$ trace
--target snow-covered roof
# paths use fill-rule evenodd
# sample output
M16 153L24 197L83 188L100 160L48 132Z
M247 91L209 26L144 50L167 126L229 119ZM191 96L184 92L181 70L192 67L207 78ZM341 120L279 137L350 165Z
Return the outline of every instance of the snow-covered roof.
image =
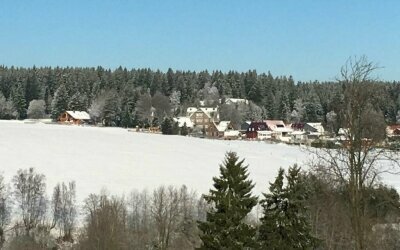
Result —
M239 103L243 103L247 104L250 102L246 99L232 98L227 98L225 101L225 103L229 104L230 103L236 103L234 104Z
M216 108L209 107L207 108L206 107L198 109L202 111L210 118L211 118L215 115L210 113L215 113L219 110Z
M219 132L223 132L227 130L230 123L230 121L220 121L218 125L216 125L216 127Z
M338 133L340 135L347 135L349 133L349 129L345 128L339 128Z
M269 128L274 131L282 130L283 129L287 130L285 123L281 120L265 120L264 122L267 124L268 128ZM279 131L282 132L287 132L285 131ZM290 131L292 131L291 128Z
M318 122L320 123L305 123L308 125L316 129L318 131L316 132L323 133L325 132L323 125L322 127L322 123Z
M187 113L188 115L197 111L197 108L195 107L188 107L187 109Z
M89 120L91 119L89 114L87 112L83 111L65 111L73 118L79 120Z
M193 124L189 117L177 117L172 119L176 122L178 122L178 127L183 127L185 123L188 128L192 128L193 126Z

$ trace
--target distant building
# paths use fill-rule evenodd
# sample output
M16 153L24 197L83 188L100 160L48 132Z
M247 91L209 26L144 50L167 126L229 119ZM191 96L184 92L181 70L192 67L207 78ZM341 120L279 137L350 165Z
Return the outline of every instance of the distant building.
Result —
M257 139L258 137L258 131L265 131L269 130L269 129L265 121L255 121L251 122L246 131L246 138L249 139Z
M249 103L250 102L246 99L232 98L226 98L225 100L225 104L237 104L242 103L248 105Z
M289 142L291 138L291 136L290 136L293 131L291 127L287 127L283 121L281 120L265 120L266 123L268 127L272 132L272 138L278 140L286 142Z
M209 107L197 108L189 107L187 110L187 116L189 117L193 124L195 128L206 129L207 129L210 124L210 123L217 122L219 121L218 108Z
M395 124L397 125L391 125L387 126L386 131L387 136L390 138L400 138L400 124Z
M58 120L59 122L75 124L78 125L89 122L91 118L90 119L90 115L87 112L83 111L66 111L59 116Z
M251 123L251 121L246 121L241 124L240 125L240 131L244 132L247 131L247 130L249 127Z
M225 133L228 131L234 130L233 129L233 128L230 121L222 121L218 122L211 122L208 127L206 133L208 137L212 137L216 138L217 137L221 138L224 137Z

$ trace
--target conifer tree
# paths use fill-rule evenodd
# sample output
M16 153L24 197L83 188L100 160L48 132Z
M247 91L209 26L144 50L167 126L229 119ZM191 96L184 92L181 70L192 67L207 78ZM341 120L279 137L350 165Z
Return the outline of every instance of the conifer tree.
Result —
M25 119L27 115L26 105L26 101L24 93L24 90L21 83L18 83L17 87L12 90L12 101L14 105L15 109L17 113L17 119Z
M285 176L285 172L281 167L274 183L270 183L269 189L270 193L264 195L265 199L260 201L263 208L263 216L261 219L261 225L259 229L259 241L261 249L309 249L315 246L316 240L311 234L311 228L306 216L308 211L305 206L305 202L307 198L307 193L306 186L300 175L300 168L296 166L290 167L286 176L287 183L284 188L283 181Z
M257 203L257 197L253 196L251 192L254 186L251 180L247 179L249 175L247 169L248 167L243 165L244 159L240 161L235 152L230 152L226 154L224 163L220 167L220 177L213 177L214 183L214 189L211 189L209 194L204 196L205 201L213 207L207 212L206 221L198 223L202 234L200 237L202 241L202 246L198 249L247 249L255 247L256 229L244 221L246 217Z
M188 130L188 126L187 128L186 122L185 122L182 127L181 129L181 133L179 133L183 136L184 136L188 135L189 131Z
M170 135L173 134L173 125L171 119L167 117L168 118L165 118L161 124L161 128L162 134Z
M68 94L66 89L64 85L61 85L57 90L55 93L54 97L51 104L52 108L51 117L56 120L61 113L66 111L68 107Z

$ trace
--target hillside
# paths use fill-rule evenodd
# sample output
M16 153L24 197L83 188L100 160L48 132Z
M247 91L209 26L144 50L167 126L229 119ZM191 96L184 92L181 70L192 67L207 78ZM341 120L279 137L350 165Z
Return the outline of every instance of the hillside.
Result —
M40 123L34 124L12 121L0 121L0 153L1 171L8 182L18 169L33 167L46 176L49 196L56 182L76 180L78 201L82 201L89 193L98 193L103 187L113 194L126 194L135 189L141 190L145 188L151 190L160 185L185 185L199 192L207 192L212 184L212 177L218 174L218 167L222 160L226 151L235 151L249 163L250 176L256 183L255 191L259 194L266 189L268 182L273 180L280 166L285 167L295 163L303 163L307 161L307 153L299 147L280 144L270 144L263 142L210 140L178 136L168 136L130 132L125 129L69 126L44 124ZM393 177L387 177L384 182L400 187L400 181Z

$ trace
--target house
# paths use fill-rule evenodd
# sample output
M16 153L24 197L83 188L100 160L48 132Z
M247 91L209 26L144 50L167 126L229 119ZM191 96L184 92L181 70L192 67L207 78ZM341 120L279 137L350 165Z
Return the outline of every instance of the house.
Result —
M290 134L293 132L292 128L286 126L284 122L281 120L265 120L265 122L270 130L272 131L272 138L278 140L280 140L285 142L289 142L291 138Z
M189 128L193 128L194 125L193 124L189 117L175 117L177 118L173 118L174 123L175 122L178 122L178 126L181 128L183 127L186 122L186 127Z
M324 127L323 128L322 123L305 123L304 126L304 131L309 132L320 133L322 136L325 132Z
M90 117L90 116L87 112L83 111L66 111L60 115L58 119L59 122L75 124L78 125L89 122L91 118Z
M306 142L308 138L306 132L304 131L298 130L291 132L291 138L290 142L293 143L304 143Z
M305 124L301 122L296 122L298 123L293 123L289 126L291 127L293 131L303 131L304 127Z
M219 120L218 108L209 107L206 107L202 108L188 108L187 112L188 116L193 124L195 128L206 129L207 129L210 124L214 122L218 122Z
M250 102L246 99L232 98L226 98L225 100L225 104L229 104L227 105L234 104L240 104L242 103L248 105L249 103Z
M206 132L208 137L224 137L225 133L226 132L232 130L233 130L233 128L230 121L221 121L217 123L215 122L211 122L208 127Z
M241 124L240 125L240 131L245 132L246 132L249 127L251 123L251 121L246 121Z
M387 126L386 131L387 136L390 138L400 138L400 124L395 124L397 125L391 125Z
M324 126L323 128L322 123L305 123L304 126L304 131L307 132L307 136L309 140L314 140L323 138L323 137L325 133Z
M257 131L257 139L262 140L272 139L272 131L266 130L259 130L261 131Z
M227 130L229 131L225 131L224 134L223 138L226 140L233 140L237 139L241 137L241 135L240 131L236 130Z
M257 139L258 137L258 131L265 131L269 130L269 129L265 121L255 121L251 122L246 131L246 138L249 139Z

